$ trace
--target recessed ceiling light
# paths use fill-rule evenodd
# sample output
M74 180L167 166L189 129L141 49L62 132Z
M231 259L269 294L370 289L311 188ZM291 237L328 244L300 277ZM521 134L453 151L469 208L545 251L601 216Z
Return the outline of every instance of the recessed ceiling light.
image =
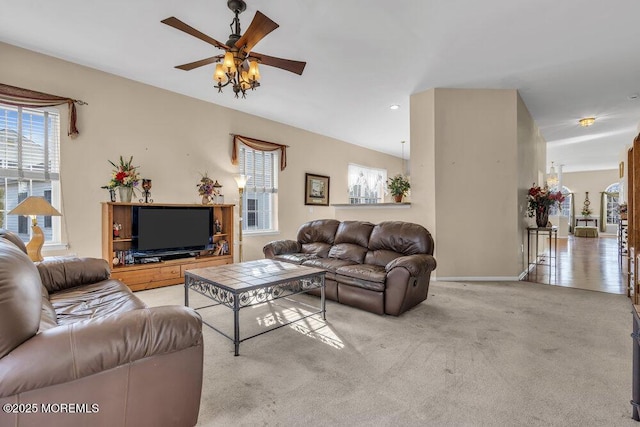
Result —
M592 125L595 121L596 119L593 117L587 117L579 120L579 124L583 127L588 127Z
M390 109L393 110L397 110L401 107L397 104L394 104L390 106Z

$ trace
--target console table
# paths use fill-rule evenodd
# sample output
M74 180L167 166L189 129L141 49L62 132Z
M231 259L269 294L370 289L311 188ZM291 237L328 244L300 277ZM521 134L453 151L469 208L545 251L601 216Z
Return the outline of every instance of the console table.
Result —
M580 218L576 218L576 224L574 225L578 226L581 221L585 223L583 224L586 226L590 225L588 224L593 221L596 228L598 225L598 219L589 217L588 218L584 217Z
M551 284L552 268L554 272L557 267L557 237L558 231L557 227L528 227L527 248L527 269L526 280L529 280L532 269L535 269L535 282L537 280L539 266L549 266L549 282ZM539 246L541 238L548 239L548 248L541 252ZM532 246L535 248L532 253ZM532 239L534 241L532 245Z

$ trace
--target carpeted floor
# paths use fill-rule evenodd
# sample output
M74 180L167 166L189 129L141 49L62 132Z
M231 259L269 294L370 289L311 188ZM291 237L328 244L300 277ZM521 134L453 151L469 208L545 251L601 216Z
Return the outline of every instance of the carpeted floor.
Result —
M283 426L371 425L376 426L634 426L631 416L631 304L625 296L521 282L511 283L457 283L433 282L427 301L399 317L379 316L328 301L326 325L314 317L242 343L239 357L233 357L233 344L204 325L205 354L203 392L198 426L246 425ZM242 332L260 329L306 309L293 309L268 305L241 311ZM149 305L183 304L183 286L175 286L136 293ZM230 328L231 310L220 308L203 312L204 317ZM319 299L305 296L304 300L316 305Z

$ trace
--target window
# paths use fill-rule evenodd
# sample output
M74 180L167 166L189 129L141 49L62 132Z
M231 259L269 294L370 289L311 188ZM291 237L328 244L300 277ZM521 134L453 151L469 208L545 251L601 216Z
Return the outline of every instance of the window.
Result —
M349 204L365 204L380 203L384 202L385 189L387 178L387 171L384 169L371 168L352 164L348 164L348 178L349 200Z
M565 198L565 200L559 205L555 204L551 207L549 211L549 215L553 216L557 215L571 217L571 209L572 197L571 190L564 186L563 186L561 191ZM559 191L557 186L550 189L551 192L555 192Z
M10 106L0 103L0 221L5 228L18 234L25 243L30 240L31 228L29 218L6 214L29 195L45 197L54 207L59 208L59 113L53 109L34 109ZM59 220L53 220L49 217L37 217L38 224L43 228L46 243L60 242Z
M605 189L605 193L604 201L606 204L606 224L618 224L619 220L619 191L620 187L619 183L614 183L609 186Z
M239 173L249 176L243 195L243 206L242 231L252 232L275 231L277 227L277 185L278 151L262 151L253 149L241 144L239 151Z

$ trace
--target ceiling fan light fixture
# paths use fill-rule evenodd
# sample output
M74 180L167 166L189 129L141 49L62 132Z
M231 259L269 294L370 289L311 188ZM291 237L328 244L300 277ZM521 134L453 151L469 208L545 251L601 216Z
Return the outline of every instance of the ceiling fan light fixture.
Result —
M256 81L256 82L260 80L260 74L259 69L258 62L252 59L249 63L249 70L248 74L251 81Z
M240 85L243 91L245 91L252 88L249 78L248 72L245 70L243 70L240 75Z
M228 78L223 65L222 63L217 63L216 66L213 78L217 83L221 84L225 84Z
M596 120L595 117L587 117L579 120L579 124L583 127L588 127L594 124L595 120Z
M236 72L235 58L233 52L229 51L228 50L225 54L223 61L223 66L227 73L228 74L232 74Z
M242 0L227 0L227 6L234 13L234 17L230 25L231 33L226 44L220 42L174 17L165 18L160 22L208 43L224 51L223 54L177 66L175 68L187 71L209 64L216 63L216 68L213 74L213 79L220 94L223 88L229 85L237 98L245 98L247 89L253 90L260 87L260 75L259 64L274 67L300 75L302 75L307 62L297 61L274 57L254 52L252 48L267 35L280 26L258 10L247 29L242 35L239 14L246 10L246 2Z

